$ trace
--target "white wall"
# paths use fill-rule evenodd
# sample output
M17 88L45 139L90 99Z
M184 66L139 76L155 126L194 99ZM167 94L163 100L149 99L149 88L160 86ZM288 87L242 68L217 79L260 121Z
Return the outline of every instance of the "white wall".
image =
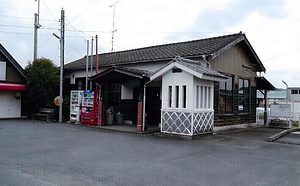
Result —
M121 99L124 100L129 99L133 99L133 91L134 87L138 87L140 86L139 82L140 84L139 80L130 80L130 81L126 83L121 85Z
M194 82L193 93L194 91L193 100L193 109L208 109L211 110L213 109L213 105L214 91L213 81L210 81L201 79L194 77ZM201 89L201 85L203 87L207 87L207 89L210 88L210 95L207 95L205 100L204 95L201 96L200 90L199 91L199 98L197 98L197 86L199 86L199 89ZM204 108L204 105L207 105L206 108ZM198 102L198 108L197 107L197 100ZM204 88L203 92L206 89ZM202 96L202 100L201 98ZM202 108L201 107L202 104ZM208 93L208 90L207 91ZM209 98L211 99L208 99ZM205 102L207 103L204 103Z
M287 91L287 101L292 101L292 102L296 101L300 101L300 87L295 87L297 88L288 88ZM290 93L293 91L292 90L298 90L298 94L294 94Z
M152 63L146 63L132 64L124 65L124 67L138 69L146 70L150 72L155 72L165 66L168 62L154 62Z
M21 99L15 99L15 96L16 92L14 91L0 91L0 118L17 118L21 117Z
M172 86L172 108L175 108L175 86L179 86L179 94L180 92L179 99L179 108L182 108L182 104L183 100L182 101L183 96L181 95L182 91L182 86L185 85L187 89L186 92L186 100L187 98L186 107L188 109L192 109L193 107L193 76L183 71L180 73L172 73L172 71L168 71L163 77L162 82L162 109L169 108L168 102L169 103L168 96L169 98L169 86Z
M165 62L156 62L152 63L143 63L135 64L119 65L128 68L140 69L149 71L150 72L155 72L161 68L167 63ZM75 84L75 78L81 77L81 78L86 76L86 69L76 69L78 70L66 71L64 73L64 78L70 78L70 84ZM110 67L100 67L99 69L99 73L105 70ZM88 77L92 76L91 75L90 70L89 68ZM94 75L96 74L95 69L94 69L92 74Z

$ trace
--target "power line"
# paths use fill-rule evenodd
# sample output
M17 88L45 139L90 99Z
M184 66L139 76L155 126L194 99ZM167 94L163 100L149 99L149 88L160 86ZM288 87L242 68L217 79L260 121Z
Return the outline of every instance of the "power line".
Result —
M54 19L55 20L57 21L58 20L51 11L44 1L42 0L43 3L50 13Z
M79 17L87 10L92 6L94 6L94 2L92 3L88 6L81 12L70 21L69 22L67 25L69 24Z
M5 15L0 15L0 17L10 18L19 19L33 20L34 18L29 17L19 16ZM57 22L57 20L44 19L40 19L40 20L45 21L53 22L53 21Z
M78 30L71 25L68 25L73 29L66 29L66 31L77 32L79 35L79 32L84 33L88 36L90 37L92 36L86 33L110 33L110 31L104 31L88 30ZM31 29L35 27L31 26L26 26L12 25L4 24L0 24L0 27L4 27L19 28L26 28ZM47 30L59 30L59 28L50 27L44 26L45 27L41 27L40 29ZM53 25L52 23L51 25Z

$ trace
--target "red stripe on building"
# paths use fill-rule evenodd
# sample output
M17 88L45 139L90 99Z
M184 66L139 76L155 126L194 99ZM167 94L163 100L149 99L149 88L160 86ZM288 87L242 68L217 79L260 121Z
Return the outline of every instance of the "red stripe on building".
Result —
M26 89L26 84L21 84L5 83L0 83L0 90L4 90L19 91L25 91Z

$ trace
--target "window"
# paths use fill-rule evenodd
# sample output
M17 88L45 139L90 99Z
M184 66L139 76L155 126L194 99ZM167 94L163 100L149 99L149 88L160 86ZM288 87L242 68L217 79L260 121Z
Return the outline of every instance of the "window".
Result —
M205 86L204 89L204 108L207 108L207 101L208 103L207 96L207 86Z
M0 61L0 81L5 81L6 79L6 62L4 62Z
M201 86L200 95L200 108L203 108L204 106L203 101L204 103L203 96L203 86Z
M291 92L291 94L299 94L299 90L297 89L292 89Z
M239 87L238 104L238 109L240 113L249 113L250 111L250 81L247 79L240 78L239 81Z
M198 98L200 98L199 93L199 86L197 86L196 89L196 106L197 110L199 107L199 103L200 99Z
M184 108L186 108L186 99L187 101L186 96L186 85L183 85L183 94L182 103L183 101L182 106Z
M121 94L121 85L119 84L111 84L110 87L108 97L109 95L108 99L108 103L109 107L118 107L120 106Z
M175 86L175 107L178 108L179 108L179 86Z
M171 108L172 106L172 86L169 86L168 92L169 91L168 93L169 99L168 98L169 102L168 106Z
M219 103L219 107L220 113L224 114L227 113L233 113L233 78L234 77L226 75L230 78L225 81L221 82L220 82L219 86L220 92Z
M182 69L174 68L172 69L172 73L181 73L182 71Z
M208 87L208 99L207 97L208 104L208 108L211 108L211 87Z

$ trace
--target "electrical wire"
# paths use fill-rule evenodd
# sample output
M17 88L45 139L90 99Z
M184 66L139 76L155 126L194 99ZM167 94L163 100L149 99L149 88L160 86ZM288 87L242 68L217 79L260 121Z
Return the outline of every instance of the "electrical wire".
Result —
M48 10L54 19L55 20L57 21L58 20L51 11L44 1L42 0L42 2Z
M0 17L12 18L19 19L34 20L34 18L25 17L17 16L4 15L0 15ZM52 20L44 19L40 19L40 20L47 21L54 21Z

